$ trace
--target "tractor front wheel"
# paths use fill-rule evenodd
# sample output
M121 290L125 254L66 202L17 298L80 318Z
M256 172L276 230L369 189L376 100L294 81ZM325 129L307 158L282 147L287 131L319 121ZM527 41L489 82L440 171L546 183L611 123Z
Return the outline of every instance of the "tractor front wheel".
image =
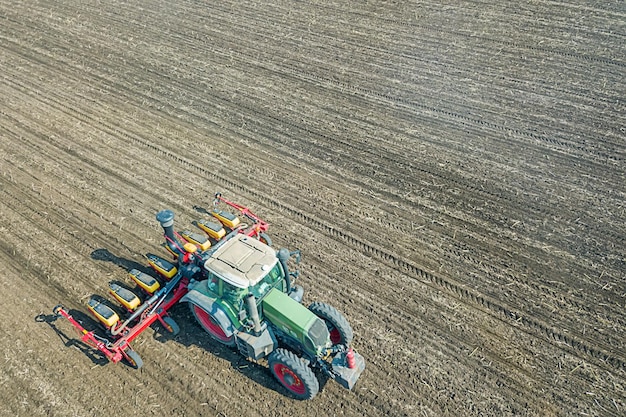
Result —
M232 335L228 336L217 319L200 307L191 303L190 305L193 314L198 322L214 339L223 344L231 347L235 345L235 341Z
M353 331L347 319L335 308L327 304L319 302L314 302L307 308L312 312L323 320L328 328L333 345L340 344L348 345L353 339Z
M312 399L319 391L319 381L310 367L300 358L290 351L282 348L278 348L269 355L268 361L271 372L284 387L296 398L302 400Z

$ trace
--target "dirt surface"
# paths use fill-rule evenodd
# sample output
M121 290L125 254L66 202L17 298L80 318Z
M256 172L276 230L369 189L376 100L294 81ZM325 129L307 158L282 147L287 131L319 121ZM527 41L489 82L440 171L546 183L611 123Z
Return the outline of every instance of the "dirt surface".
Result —
M626 8L623 2L485 1L358 2L139 1L1 0L0 5L0 301L0 416L176 415L181 416L570 416L622 416L626 414L626 130ZM67 321L52 321L52 307L62 302L89 326L85 302L91 294L105 295L110 280L128 281L125 269L145 263L143 254L157 251L163 235L153 215L163 207L175 210L179 230L204 217L194 206L208 207L215 191L248 206L272 224L270 232L276 246L302 249L301 279L307 303L319 299L343 310L355 329L355 347L367 359L367 369L352 392L330 381L312 402L293 401L265 369L214 343L193 321L189 310L180 304L172 312L183 330L173 338L156 325L133 344L146 363L140 371L108 362L84 347Z

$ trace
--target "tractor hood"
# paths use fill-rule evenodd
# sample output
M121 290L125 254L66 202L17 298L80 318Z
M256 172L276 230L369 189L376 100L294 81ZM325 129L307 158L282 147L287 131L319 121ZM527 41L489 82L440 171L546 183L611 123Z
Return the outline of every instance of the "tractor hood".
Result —
M240 288L245 288L256 285L275 265L278 261L275 250L256 239L242 234L238 234L222 244L211 256L204 264L204 268L208 271L217 275L230 284Z
M331 346L330 335L324 322L312 312L290 297L286 294L276 289L272 289L262 300L263 315L265 320L271 323L277 330L298 341L310 355L316 356L322 353L324 349Z

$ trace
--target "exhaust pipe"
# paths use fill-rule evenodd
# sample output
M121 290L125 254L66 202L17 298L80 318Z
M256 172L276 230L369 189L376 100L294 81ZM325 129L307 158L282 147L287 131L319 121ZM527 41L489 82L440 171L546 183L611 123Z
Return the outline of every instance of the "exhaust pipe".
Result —
M291 291L292 287L290 274L287 262L291 255L289 251L285 248L281 248L277 253L277 257L283 269L285 274L286 292L288 295Z
M254 324L254 329L255 335L259 335L262 329L261 326L260 319L256 302L256 300L253 294L249 294L246 298L246 304L248 316L251 318Z

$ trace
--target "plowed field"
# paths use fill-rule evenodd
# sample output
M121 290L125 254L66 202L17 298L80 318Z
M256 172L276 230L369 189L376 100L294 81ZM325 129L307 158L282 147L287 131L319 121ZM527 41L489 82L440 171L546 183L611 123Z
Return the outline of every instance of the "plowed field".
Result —
M395 2L285 1L101 0L0 0L0 349L0 415L5 416L530 416L622 416L626 414L626 7L622 1L445 1ZM366 358L367 368L352 392L330 381L313 401L292 400L264 368L211 341L182 304L171 311L183 330L174 338L155 325L133 344L146 363L140 371L108 362L83 346L67 320L52 321L52 307L62 302L91 327L84 301L92 294L106 295L109 280L128 282L126 270L144 262L145 252L158 252L163 234L154 216L162 208L174 209L179 231L204 215L195 207L208 207L216 190L251 209L269 222L275 246L302 249L301 279L306 301L322 300L345 312L355 331L355 348Z

